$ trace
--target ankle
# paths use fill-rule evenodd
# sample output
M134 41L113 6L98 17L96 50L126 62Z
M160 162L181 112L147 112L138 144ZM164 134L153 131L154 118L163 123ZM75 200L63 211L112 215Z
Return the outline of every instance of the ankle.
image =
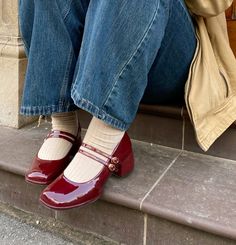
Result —
M80 133L80 127L78 115L78 111L72 111L70 112L56 113L52 114L51 119L52 117L52 130L57 130L66 132L76 136Z
M120 142L124 135L125 131L122 131L107 124L101 120L94 117L93 117L90 123L87 131L83 141L85 143L91 145L96 148L108 154L111 154L118 143Z

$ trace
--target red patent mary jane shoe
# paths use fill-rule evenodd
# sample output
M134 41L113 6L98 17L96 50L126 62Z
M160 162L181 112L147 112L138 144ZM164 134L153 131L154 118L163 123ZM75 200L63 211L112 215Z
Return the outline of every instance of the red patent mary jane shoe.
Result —
M38 157L38 155L34 158L31 167L27 172L25 176L25 180L28 182L36 184L46 185L50 183L58 177L64 170L70 162L74 155L77 153L81 143L80 128L77 137L69 133L57 130L52 131L46 136L45 140L49 138L62 138L72 143L72 145L71 149L65 157L59 160L43 160Z
M101 196L103 189L104 185L112 173L118 176L124 176L131 172L134 166L134 161L132 148L130 138L126 132L125 135L117 146L112 155L109 155L91 146L84 143L80 146L79 152L91 158L104 165L100 173L90 180L82 183L77 183L70 180L65 177L64 174L61 175L43 191L40 197L41 202L48 207L55 209L66 209L83 206L96 200ZM97 153L95 157L89 152L93 151ZM101 155L102 158L98 157L98 154ZM103 160L105 156L106 160Z

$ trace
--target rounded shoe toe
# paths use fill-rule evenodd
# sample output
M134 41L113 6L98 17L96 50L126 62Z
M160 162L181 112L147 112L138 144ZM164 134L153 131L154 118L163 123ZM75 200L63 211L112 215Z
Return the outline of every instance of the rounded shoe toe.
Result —
M44 191L40 196L40 202L42 202L45 206L56 209L59 209L62 204L65 204L63 199L60 194L56 194L55 192L48 191Z
M101 189L96 187L94 181L82 183L76 183L69 180L62 174L43 191L40 196L40 202L46 206L50 208L57 209L66 209L78 207L93 201L100 197L101 193Z
M41 172L33 171L34 172L30 171L32 172L27 172L25 176L25 179L27 182L39 184L47 184L51 181L50 180L49 176Z

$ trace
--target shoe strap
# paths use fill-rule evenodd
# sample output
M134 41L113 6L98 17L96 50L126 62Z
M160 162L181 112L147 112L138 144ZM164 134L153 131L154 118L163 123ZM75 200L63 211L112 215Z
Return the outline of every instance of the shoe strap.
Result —
M58 130L53 130L46 136L45 140L49 138L62 138L68 141L73 144L76 142L77 138L77 136L74 136L74 135L67 132L62 131Z
M117 172L119 169L120 162L118 157L115 157L104 152L92 146L85 143L82 143L81 147L79 148L79 152L84 155L91 158L92 159L102 164L108 168L111 172ZM92 151L106 158L106 160L103 159L96 155L96 156L91 153L91 151Z

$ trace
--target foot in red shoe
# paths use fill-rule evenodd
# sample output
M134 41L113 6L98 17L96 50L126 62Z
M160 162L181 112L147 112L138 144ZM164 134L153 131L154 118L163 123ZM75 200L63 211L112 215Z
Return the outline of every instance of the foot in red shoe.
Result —
M71 180L65 177L64 173L61 175L45 189L42 193L40 197L41 202L48 207L55 209L66 209L83 206L96 200L101 196L104 186L109 177L113 174L120 176L125 176L133 170L134 165L134 161L132 148L130 139L127 133L125 133L121 141L116 147L111 155L101 151L83 142L77 154L82 154L88 158L92 158L94 160L98 163L102 165L102 167L99 173L88 181L78 183Z
M73 135L69 133L57 130L54 130L49 133L45 139L46 140L50 138L61 138L71 143L71 148L67 154L62 159L54 160L48 160L40 159L38 155L34 158L32 164L30 168L27 172L25 176L25 180L28 182L36 184L46 185L50 183L58 177L64 170L70 162L78 150L81 144L80 128L77 136L76 137Z
M59 176L67 166L78 150L81 144L81 131L80 127L78 111L71 111L69 112L55 113L51 115L52 123L52 130L45 139L37 155L34 159L32 164L28 172L26 173L25 178L27 182L39 184L49 184Z

